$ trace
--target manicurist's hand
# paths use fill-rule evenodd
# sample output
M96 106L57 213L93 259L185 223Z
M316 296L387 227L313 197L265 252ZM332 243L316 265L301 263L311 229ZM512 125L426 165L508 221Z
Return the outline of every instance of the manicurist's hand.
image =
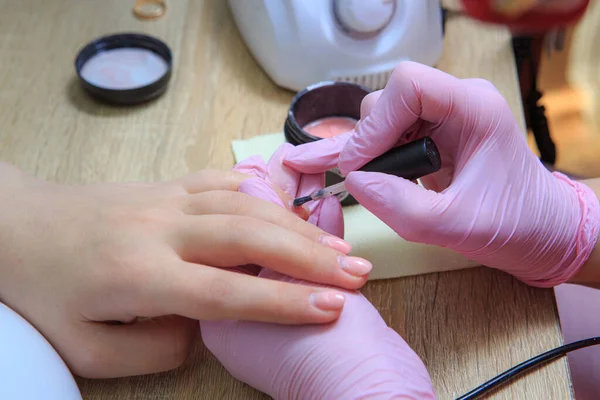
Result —
M328 325L289 326L243 321L201 321L202 338L207 347L233 376L278 400L349 399L435 399L430 377L422 361L397 332L389 328L373 305L357 291L345 291L346 303L339 319ZM324 186L324 174L302 175L280 164L286 153L292 149L292 145L286 144L280 147L266 165L263 160L257 157L246 160L236 167L256 176L240 185L240 191L284 207L274 188L279 188L293 197L307 195ZM307 203L310 214L309 221L336 235L343 236L343 223L340 202L333 196L320 201ZM275 271L264 268L257 272L261 278L308 284Z
M447 247L485 265L505 271L531 285L548 287L569 281L581 282L577 275L592 253L597 241L600 222L598 198L588 185L573 181L558 173L551 174L530 150L522 132L505 100L490 82L477 79L458 79L436 69L406 61L397 67L384 90L370 94L363 101L360 120L354 132L294 148L286 156L286 164L304 173L316 173L337 166L347 175L346 188L364 206L385 222L406 240ZM424 136L430 136L438 146L442 157L442 170L422 179L424 187L391 175L355 171L364 164L393 147ZM600 282L583 282L594 285Z
M85 377L111 377L151 373L174 368L183 362L198 330L197 320L241 319L289 324L330 322L340 316L345 296L335 289L275 281L237 272L236 266L252 264L301 279L351 289L362 287L367 278L345 267L346 254L351 249L345 242L307 222L291 211L236 191L248 176L237 172L202 171L174 181L151 184L110 184L76 187L60 185L39 180L2 163L0 174L0 300L29 320L54 346L74 372Z

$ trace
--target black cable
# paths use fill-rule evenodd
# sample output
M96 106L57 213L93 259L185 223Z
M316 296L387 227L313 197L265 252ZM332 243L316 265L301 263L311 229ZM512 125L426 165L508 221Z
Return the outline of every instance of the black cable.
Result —
M489 394L501 385L514 378L534 368L563 356L572 351L600 344L600 336L581 340L555 348L532 358L517 365L497 376L489 380L471 391L456 399L457 400L470 400L479 398L481 396Z

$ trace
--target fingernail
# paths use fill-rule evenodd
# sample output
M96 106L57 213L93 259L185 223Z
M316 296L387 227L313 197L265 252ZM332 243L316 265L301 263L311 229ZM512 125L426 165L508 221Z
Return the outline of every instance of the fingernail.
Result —
M318 241L319 243L338 251L342 253L346 254L350 253L351 249L351 245L347 242L337 237L333 236L325 235L321 235Z
M310 214L310 209L309 209L307 204L304 204L300 206L294 206L293 203L293 199L291 203L295 211L307 214Z
M339 256L338 259L339 266L345 271L351 275L358 277L361 277L368 274L372 269L372 264L366 260L356 257Z
M304 204L300 206L296 206L294 205L294 201L293 199L288 201L288 209L290 210L302 218L306 220L310 215L310 211L308 207L308 205Z
M313 306L324 311L334 311L342 309L344 305L345 301L344 295L338 292L334 291L319 291L313 292L310 296L310 301Z

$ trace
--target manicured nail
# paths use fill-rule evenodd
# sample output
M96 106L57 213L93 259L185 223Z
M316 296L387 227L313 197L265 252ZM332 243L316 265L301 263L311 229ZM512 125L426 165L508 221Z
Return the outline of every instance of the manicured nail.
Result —
M351 245L347 242L337 237L333 236L326 235L322 235L317 242L338 251L344 254L350 253L351 249Z
M313 292L310 296L310 301L315 307L324 311L336 311L342 309L344 305L345 301L344 295L339 292L333 291L319 291Z
M372 269L372 264L366 260L356 257L339 256L338 259L339 266L345 271L351 275L358 277L366 276Z
M307 220L310 215L310 211L308 207L308 205L304 204L300 206L295 206L293 203L293 199L289 200L287 208L293 212L297 215L306 220Z

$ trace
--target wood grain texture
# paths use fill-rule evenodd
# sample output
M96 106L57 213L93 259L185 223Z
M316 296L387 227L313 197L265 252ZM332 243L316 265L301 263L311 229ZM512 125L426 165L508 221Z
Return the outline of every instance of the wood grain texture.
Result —
M224 1L180 0L168 2L168 13L157 21L137 21L131 14L134 1L110 0L0 0L0 158L40 177L64 183L81 184L103 181L152 181L172 178L205 167L230 168L233 163L230 140L281 130L292 93L277 88L260 69L241 40ZM392 327L401 333L427 364L440 399L451 399L522 360L562 343L552 291L532 289L499 272L477 268L472 270L369 283L364 291ZM78 50L88 41L100 35L126 31L141 31L160 37L170 45L174 53L174 74L169 91L155 102L131 108L113 108L95 102L82 93L75 78L73 60ZM261 399L265 396L234 380L199 343L185 365L177 370L158 375L109 380L78 380L85 399ZM461 77L481 77L491 80L506 97L519 120L523 121L509 36L504 30L484 27L457 16L447 26L446 49L439 68ZM562 359L495 394L492 398L563 399L571 396L566 365Z

